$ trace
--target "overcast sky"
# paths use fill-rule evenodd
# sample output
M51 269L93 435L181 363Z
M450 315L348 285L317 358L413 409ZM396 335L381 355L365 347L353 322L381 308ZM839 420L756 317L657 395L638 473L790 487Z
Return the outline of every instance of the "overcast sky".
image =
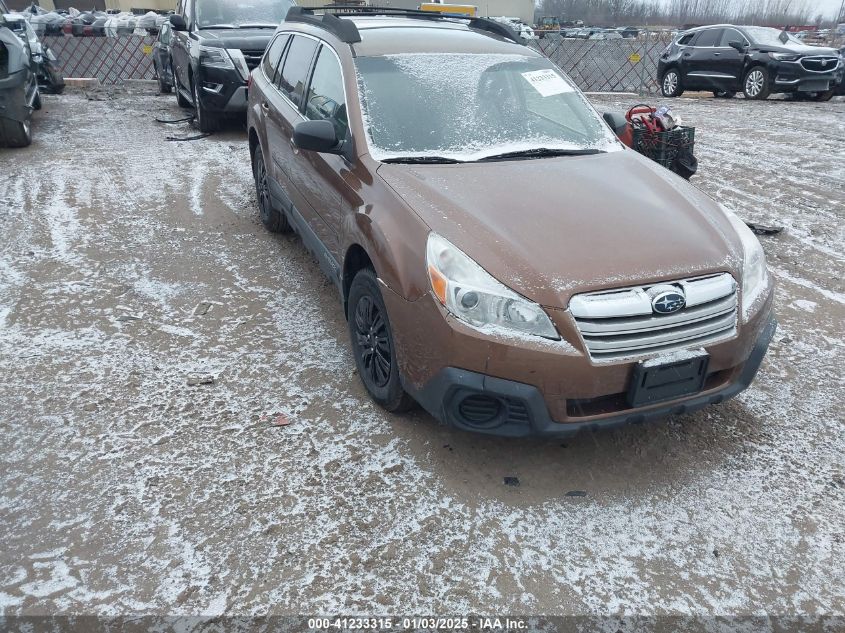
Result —
M835 17L842 4L842 0L815 0L816 4L818 7L818 11L823 12L826 16Z

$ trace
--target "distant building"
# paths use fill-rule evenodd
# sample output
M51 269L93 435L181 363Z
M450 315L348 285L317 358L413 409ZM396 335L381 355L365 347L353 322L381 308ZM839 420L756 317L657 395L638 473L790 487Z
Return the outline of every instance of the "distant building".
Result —
M453 0L450 4L472 5L476 6L478 17L511 17L518 18L525 24L532 25L534 21L535 0ZM421 0L380 0L370 3L379 6L408 9L416 9L421 5Z
M164 12L175 10L177 0L34 0L34 3L47 10L66 10L72 6L80 11L93 10L127 11L142 12L151 10ZM533 0L454 0L454 4L476 5L478 17L514 17L529 25L533 24L535 5ZM423 0L372 0L363 4L409 9L417 9ZM11 10L22 10L30 6L33 0L5 0ZM330 4L330 0L296 0L298 4L310 6L319 6ZM341 1L340 4L352 4Z

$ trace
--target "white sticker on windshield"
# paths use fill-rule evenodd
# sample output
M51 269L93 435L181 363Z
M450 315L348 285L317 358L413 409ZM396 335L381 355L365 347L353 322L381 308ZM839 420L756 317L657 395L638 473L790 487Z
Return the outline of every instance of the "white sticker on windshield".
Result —
M522 76L544 97L571 92L575 90L560 76L552 70L537 70L539 71L522 72Z

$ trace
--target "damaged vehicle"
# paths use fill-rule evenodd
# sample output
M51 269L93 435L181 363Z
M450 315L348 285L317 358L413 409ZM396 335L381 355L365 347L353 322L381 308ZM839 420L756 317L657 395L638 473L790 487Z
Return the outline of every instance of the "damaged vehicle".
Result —
M270 231L296 231L337 288L345 313L358 374L373 400L389 411L402 411L417 402L438 419L465 430L508 436L567 436L579 431L638 423L723 402L749 386L761 363L776 327L772 312L773 286L759 241L736 215L681 178L622 144L580 91L548 58L520 44L518 35L504 25L488 20L365 7L336 14L292 8L250 80L248 131L260 218Z
M39 94L61 94L65 86L64 78L56 58L51 49L40 41L30 22L21 14L5 14L6 26L15 32L28 48L33 67L35 71L39 88Z
M24 147L30 145L32 140L31 120L33 111L41 107L36 74L33 68L28 44L7 27L4 16L0 14L0 146L15 147Z
M180 0L175 14L169 17L172 30L170 53L173 83L179 107L194 107L196 126L204 133L216 131L221 117L243 116L247 103L247 82L250 71L257 66L275 30L293 4L293 0Z

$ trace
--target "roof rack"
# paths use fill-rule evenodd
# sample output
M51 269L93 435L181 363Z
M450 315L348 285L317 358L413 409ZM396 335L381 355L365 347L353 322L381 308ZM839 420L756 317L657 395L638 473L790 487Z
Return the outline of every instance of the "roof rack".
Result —
M391 16L402 16L412 18L432 20L445 19L454 19L466 21L469 28L488 32L510 40L518 44L523 44L516 31L504 24L485 18L414 9L407 9L361 5L345 5L338 4L315 7L296 6L289 9L286 21L301 22L315 25L330 31L345 43L356 43L362 40L355 24L350 20L339 18L337 14L347 17L380 15ZM320 11L323 15L317 16L314 11Z
M314 10L318 8L294 6L289 9L285 19L288 22L298 22L315 25L324 29L330 32L346 43L353 44L361 41L361 37L356 25L352 21L339 18L332 13L325 13L319 16L314 14Z

